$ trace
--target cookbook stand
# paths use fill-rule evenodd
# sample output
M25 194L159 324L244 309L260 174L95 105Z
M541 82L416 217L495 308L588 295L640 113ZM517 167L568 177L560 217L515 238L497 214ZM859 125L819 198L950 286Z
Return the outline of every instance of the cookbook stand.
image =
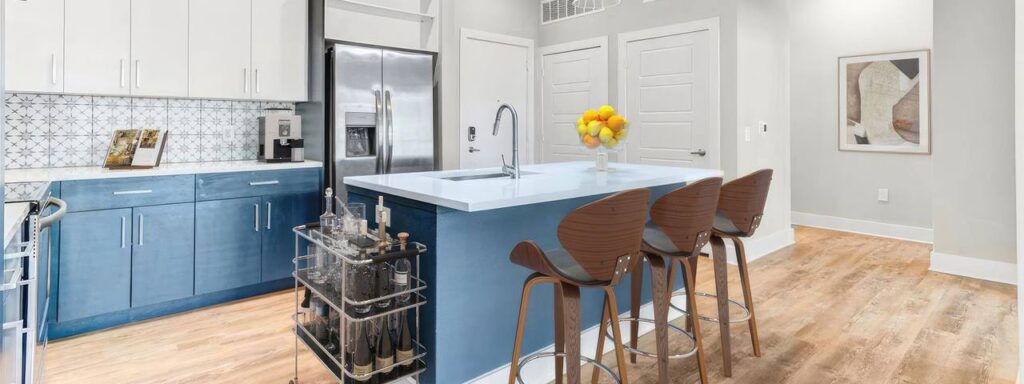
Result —
M420 342L419 321L422 306L427 302L423 294L427 284L421 279L419 257L428 250L421 243L407 242L404 251L398 241L392 241L388 250L381 252L376 247L361 248L349 243L340 243L336 240L322 234L317 224L307 224L294 227L295 239L295 311L293 316L296 339L295 354L295 376L289 384L299 384L299 344L305 346L339 383L350 384L367 383L420 382L419 376L426 368L425 358L427 351ZM355 374L346 352L351 350L352 328L369 327L375 336L388 331L388 318L404 313L411 329L413 347L411 357L400 360L396 357L389 373L386 367L376 367L368 373ZM386 295L366 298L354 294L348 283L354 268L363 268L395 261L401 259L408 259L413 267L409 272L407 289ZM332 353L303 320L302 301L302 287L308 288L311 296L317 298L338 314L336 323L330 325L338 327L336 340L327 340L340 346L337 353ZM334 258L335 262L331 268L337 268L334 277L325 280L312 278L311 274L317 266L313 265L317 256L304 254L304 244ZM368 237L379 242L372 230ZM377 305L386 301L392 303L385 307ZM373 337L372 345L376 345L377 337ZM399 297L404 299L405 303L400 303Z

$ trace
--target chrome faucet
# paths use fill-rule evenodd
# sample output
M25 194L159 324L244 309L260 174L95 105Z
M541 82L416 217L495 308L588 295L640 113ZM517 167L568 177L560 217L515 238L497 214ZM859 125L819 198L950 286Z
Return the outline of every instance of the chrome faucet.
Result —
M510 105L506 103L500 106L497 111L493 129L493 135L497 137L499 130L502 116L504 111L507 110L511 113L513 134L512 135L513 144L512 165L507 165L503 156L502 154L502 172L514 179L520 179L519 151L518 134L519 129L518 124L518 118L516 110Z

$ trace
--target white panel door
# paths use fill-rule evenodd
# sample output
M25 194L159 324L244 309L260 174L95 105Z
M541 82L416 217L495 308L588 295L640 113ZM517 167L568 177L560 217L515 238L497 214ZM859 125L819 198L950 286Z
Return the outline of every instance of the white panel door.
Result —
M5 8L3 32L3 42L5 46L5 56L4 60L5 72L4 86L6 91L55 93L63 91L64 39L64 0L4 0Z
M246 99L251 96L253 75L251 68L251 0L191 0L189 14L189 93L190 97L230 99Z
M541 162L555 162L585 160L594 158L594 154L581 145L576 128L577 122L582 112L608 103L608 61L606 45L584 44L581 49L555 50L550 53L545 53L548 49L542 48L542 91Z
M188 97L188 50L189 0L131 0L131 94L137 96L168 97Z
M512 163L512 119L508 112L504 113L498 135L492 135L497 109L504 103L514 106L518 114L520 162L529 163L529 139L528 128L531 123L530 98L532 79L532 41L499 35L484 34L467 36L464 32L460 48L460 112L461 116L460 139L461 146L460 167L466 169L501 166L503 155L507 163ZM474 140L470 140L470 127L475 131Z
M70 0L65 2L66 11L65 22L65 92L80 94L113 95L126 95L130 94L129 81L129 66L131 42L131 0Z
M254 72L253 97L263 100L304 101L307 97L307 0L252 0L252 67Z
M709 31L701 31L627 42L626 48L625 109L623 113L630 121L631 125L626 154L628 162L661 165L706 168L711 167L708 153L711 149L710 104L710 64Z

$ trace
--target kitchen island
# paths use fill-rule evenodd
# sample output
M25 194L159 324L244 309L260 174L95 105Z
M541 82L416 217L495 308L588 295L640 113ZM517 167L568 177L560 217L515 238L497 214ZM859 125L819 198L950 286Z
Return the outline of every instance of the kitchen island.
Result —
M595 172L593 162L567 162L523 166L521 180L500 176L500 169L465 170L349 177L344 179L350 202L365 202L370 213L379 196L384 196L386 206L392 209L392 230L410 232L412 239L426 245L430 251L422 260L422 273L428 286L426 294L428 302L420 320L422 340L428 351L428 371L422 378L425 383L462 383L508 366L511 354L522 285L531 270L509 263L508 254L521 240L533 240L545 249L560 247L555 232L560 220L575 208L616 192L637 188L650 188L656 198L687 183L708 177L721 176L721 171L628 164L612 164L610 172ZM524 355L553 344L553 295L550 286L541 286L534 291L523 342ZM600 290L583 289L581 293L583 330L598 324L602 298ZM628 281L618 287L619 294L628 297ZM628 300L622 300L620 312L628 310ZM649 300L649 293L645 291L644 300Z

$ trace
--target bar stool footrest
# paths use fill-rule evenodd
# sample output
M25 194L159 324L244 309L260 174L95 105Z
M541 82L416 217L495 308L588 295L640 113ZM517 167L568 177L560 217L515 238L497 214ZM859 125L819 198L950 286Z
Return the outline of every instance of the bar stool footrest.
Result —
M743 313L743 315L736 317L730 316L729 323L740 323L745 322L751 318L751 314L748 308L744 304L732 299L728 299L729 304L739 308ZM715 317L712 317L701 314L697 315L701 320L718 323L719 319ZM704 297L713 298L717 299L717 295L698 291L694 295ZM675 310L686 314L690 314L686 310L681 308L670 301L670 307ZM685 291L672 293L672 297L684 297L688 293Z
M687 351L681 353L667 356L669 360L683 359L694 355L697 351L697 345L694 336L680 327L669 323L669 328L686 337L691 343L691 348ZM641 356L652 358L658 358L657 354L641 350L627 345L623 345L623 349L628 352ZM654 320L644 318L620 317L620 323L625 322L634 323L632 322L654 324ZM606 338L614 341L613 335L605 328L604 333Z
M566 357L566 353L544 352L538 352L525 357L520 360L515 377L518 384L525 384L521 376L521 372L524 366L538 359L548 357ZM579 360L594 365L607 374L610 375L614 382L621 383L621 380L618 375L607 366L597 362L593 359L581 355Z

